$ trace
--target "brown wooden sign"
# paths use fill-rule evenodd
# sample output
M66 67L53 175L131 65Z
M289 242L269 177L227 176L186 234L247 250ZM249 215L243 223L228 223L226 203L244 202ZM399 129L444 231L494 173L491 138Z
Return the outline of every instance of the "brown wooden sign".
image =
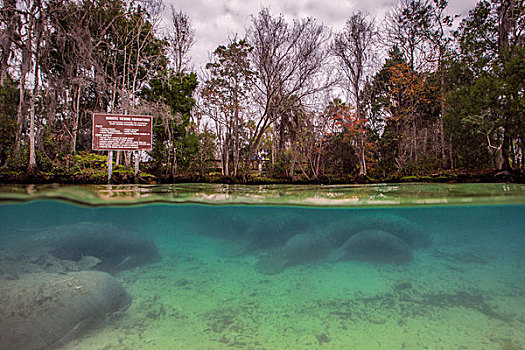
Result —
M93 113L92 141L92 150L116 150L127 151L152 150L152 117L141 115L124 115Z

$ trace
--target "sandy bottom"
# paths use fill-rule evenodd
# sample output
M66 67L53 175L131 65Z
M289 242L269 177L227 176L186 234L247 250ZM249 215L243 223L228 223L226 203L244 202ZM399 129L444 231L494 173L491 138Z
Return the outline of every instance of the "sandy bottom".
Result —
M100 328L62 348L68 349L309 349L525 349L525 256L516 248L502 255L497 251L485 251L482 255L473 243L448 245L445 237L426 250L416 252L414 261L407 265L397 266L352 262L329 263L321 262L291 267L278 275L266 276L255 271L256 256L250 255L234 258L223 258L215 250L222 242L213 238L198 236L167 236L157 239L163 258L163 262L122 273L117 277L133 297L133 304L121 319L109 321Z

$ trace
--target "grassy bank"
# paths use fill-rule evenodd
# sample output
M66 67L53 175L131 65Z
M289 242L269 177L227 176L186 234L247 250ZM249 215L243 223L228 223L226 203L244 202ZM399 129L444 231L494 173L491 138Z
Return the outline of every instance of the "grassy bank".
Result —
M133 170L119 165L114 170L111 180L111 184L130 184L134 183L145 184L192 183L262 184L357 184L421 182L434 183L499 183L503 182L516 183L525 183L525 173L518 171L509 172L505 171L478 172L458 171L450 171L432 174L415 176L392 176L384 178L358 177L330 177L326 176L316 179L310 179L300 176L292 178L278 178L266 176L249 176L244 179L240 177L231 177L219 175L207 175L203 176L195 175L155 176L146 172L140 171L136 177ZM107 169L93 169L88 171L63 173L42 173L30 174L20 171L0 171L0 183L9 184L49 184L53 183L68 184L108 184Z

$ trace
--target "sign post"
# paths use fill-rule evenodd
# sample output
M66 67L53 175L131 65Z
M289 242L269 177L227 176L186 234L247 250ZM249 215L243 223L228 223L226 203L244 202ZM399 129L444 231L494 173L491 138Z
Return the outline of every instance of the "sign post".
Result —
M113 151L135 151L135 177L138 173L139 163L139 151L148 151L152 149L152 116L140 115L121 115L115 114L93 113L92 138L92 149L99 151L108 151L108 182L110 182L112 174L112 167Z
M135 151L134 154L134 164L135 162L134 172L135 176L137 176L139 171L140 156L140 152L139 151Z
M108 182L109 184L112 176L112 170L113 156L113 151L111 150L109 151L108 152L107 160L108 174Z

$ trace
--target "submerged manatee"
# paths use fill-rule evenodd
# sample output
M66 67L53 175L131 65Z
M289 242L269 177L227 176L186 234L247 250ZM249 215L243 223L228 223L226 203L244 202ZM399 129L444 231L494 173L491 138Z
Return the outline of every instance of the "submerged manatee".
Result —
M307 232L309 228L309 225L305 218L297 214L282 213L276 215L259 217L255 219L246 230L238 234L238 237L234 237L224 242L219 249L219 254L229 257L233 257L241 255L245 253L251 253L284 245L291 237L297 234Z
M296 234L288 240L284 246L273 249L264 255L260 257L256 265L256 269L260 272L266 274L276 274L281 272L285 267L313 261L321 259L328 255L332 248L331 244L322 236L311 233Z
M423 248L430 245L430 237L424 228L404 217L392 214L380 213L362 214L339 220L327 226L324 234L334 245L339 246L356 233L367 230L378 230L388 232L392 234L408 244L411 248Z
M100 327L109 316L120 314L128 308L132 301L129 295L120 284L107 273L96 271L83 271L64 274L40 273L24 274L17 280L5 280L0 283L0 350L24 349L29 350L54 349L80 336L90 329Z
M23 271L25 272L60 272L80 270L92 268L102 271L113 273L159 261L160 257L157 246L152 240L122 226L113 224L82 222L82 223L58 226L42 230L19 243L11 249L11 256L15 257L17 261L31 267L34 271ZM63 271L58 265L51 271L47 269L54 264L62 264ZM73 269L68 269L72 262L76 265ZM44 269L41 271L37 270L39 266Z
M366 230L358 233L349 238L343 245L332 254L331 260L353 260L366 261L380 263L406 263L412 260L413 256L409 245L399 238L387 232L378 230Z

